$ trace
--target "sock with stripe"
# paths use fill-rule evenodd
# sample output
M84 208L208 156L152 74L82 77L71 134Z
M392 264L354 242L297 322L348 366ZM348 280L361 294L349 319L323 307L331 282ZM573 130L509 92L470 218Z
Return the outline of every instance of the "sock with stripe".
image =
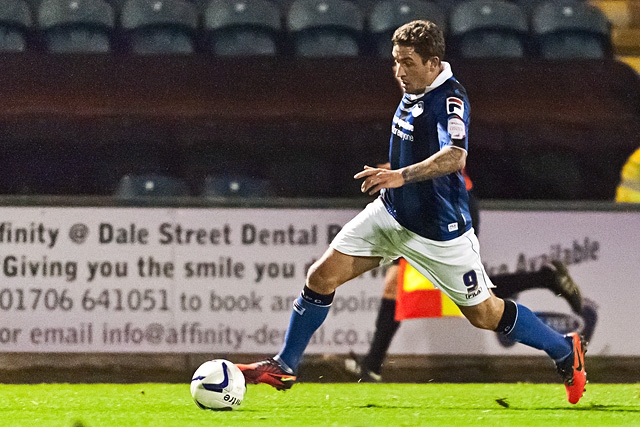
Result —
M296 371L305 350L316 330L322 325L328 314L335 292L328 295L318 294L305 286L300 296L294 302L289 325L285 335L284 345L282 349L275 358L283 365L283 368L291 370L292 373Z
M543 322L528 308L511 300L505 300L505 309L496 331L508 335L511 339L537 349L545 351L553 360L562 360L573 351L571 344L559 333L552 329Z

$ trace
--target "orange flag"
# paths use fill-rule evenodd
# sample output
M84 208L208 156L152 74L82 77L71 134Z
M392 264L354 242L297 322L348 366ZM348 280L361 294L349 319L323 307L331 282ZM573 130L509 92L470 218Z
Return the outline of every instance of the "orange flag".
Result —
M434 286L430 280L425 277L403 259L400 259L399 266L397 290L396 309L395 317L396 321L400 321L413 318L431 318L447 316L462 316L462 314L453 301Z

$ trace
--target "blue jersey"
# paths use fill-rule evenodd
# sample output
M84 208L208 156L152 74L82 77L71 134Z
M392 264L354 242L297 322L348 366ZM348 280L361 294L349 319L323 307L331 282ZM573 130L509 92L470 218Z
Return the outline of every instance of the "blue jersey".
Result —
M389 154L391 169L397 169L423 161L446 146L453 145L468 150L468 128L470 107L465 88L453 76L446 62L445 69L423 95L404 94L393 120ZM460 171L440 177L415 183L410 183L398 188L383 190L381 197L389 213L404 227L431 240L444 241L453 239L463 234L472 227L467 192L463 175Z

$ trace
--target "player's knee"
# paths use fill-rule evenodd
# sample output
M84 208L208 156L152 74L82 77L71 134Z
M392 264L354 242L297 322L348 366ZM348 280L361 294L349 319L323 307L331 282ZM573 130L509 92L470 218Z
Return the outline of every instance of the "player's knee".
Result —
M340 284L341 284L337 275L333 274L321 265L315 262L310 268L307 274L307 286L314 291L323 294L329 294L335 291Z
M503 311L503 302L496 297L493 297L475 306L467 307L460 307L464 315L473 326L480 329L491 330L495 330L499 324Z

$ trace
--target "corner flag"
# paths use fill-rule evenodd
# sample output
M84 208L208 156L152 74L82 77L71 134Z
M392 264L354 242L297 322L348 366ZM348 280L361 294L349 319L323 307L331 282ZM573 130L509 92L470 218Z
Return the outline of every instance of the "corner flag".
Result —
M434 318L446 316L462 316L462 314L457 306L445 295L432 284L431 281L422 275L414 268L407 263L405 259L400 259L399 265L395 320L400 321L413 318Z

